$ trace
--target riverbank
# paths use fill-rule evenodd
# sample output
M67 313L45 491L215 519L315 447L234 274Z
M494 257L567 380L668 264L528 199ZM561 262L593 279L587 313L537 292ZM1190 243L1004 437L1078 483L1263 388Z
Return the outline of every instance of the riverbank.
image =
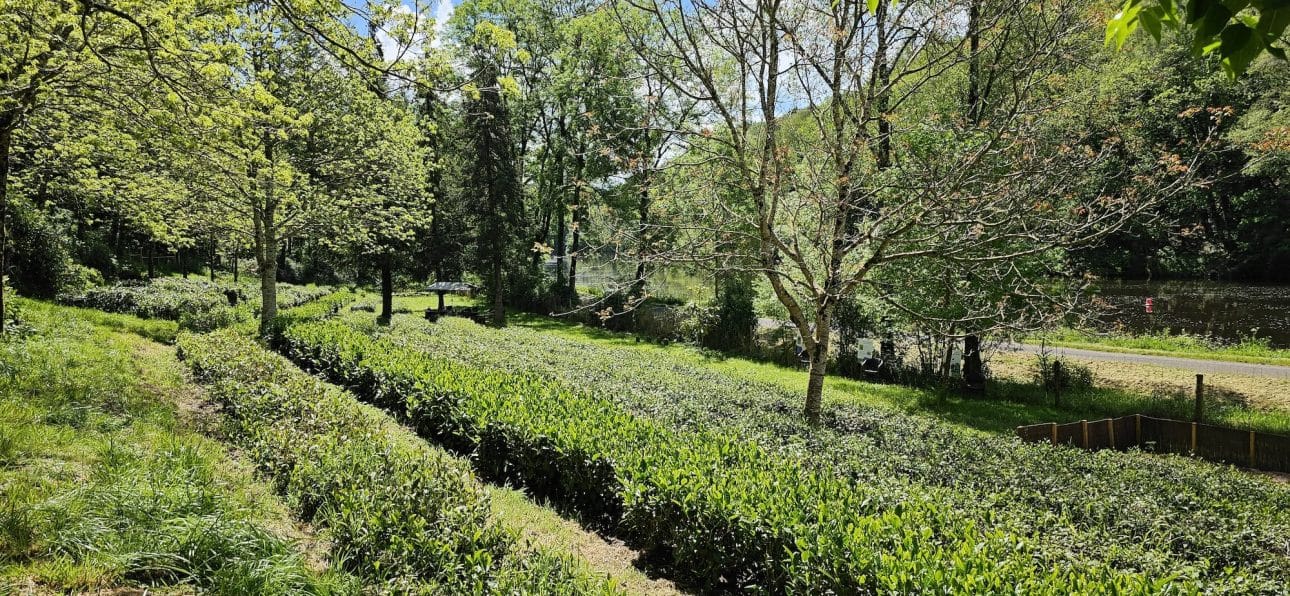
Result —
M1202 360L1211 360L1282 366L1290 366L1290 349L1273 348L1264 341L1247 339L1238 343L1223 345L1201 336L1180 334L1172 335L1165 333L1131 335L1127 334L1097 334L1085 331L1064 328L1024 338L1022 343L1111 352L1151 355Z

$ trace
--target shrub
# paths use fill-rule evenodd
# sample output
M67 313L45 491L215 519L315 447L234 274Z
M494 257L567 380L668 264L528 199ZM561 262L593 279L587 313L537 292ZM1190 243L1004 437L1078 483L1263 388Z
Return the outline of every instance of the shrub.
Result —
M438 593L480 592L482 586L551 585L568 594L615 593L611 586L580 569L569 560L541 553L531 562L512 534L492 522L486 494L465 465L409 436L379 411L356 402L351 396L300 371L281 358L265 352L252 342L226 331L204 336L185 335L180 338L182 354L231 414L230 432L234 438L278 485L302 516L326 527L342 559L352 571L388 582L397 592L418 584Z
M1054 397L1054 402L1060 404L1061 396L1065 394L1086 392L1094 387L1094 376L1090 367L1086 365L1060 357L1054 357L1046 351L1042 351L1036 355L1033 376L1035 384L1041 387L1048 393Z
M250 292L254 298L245 301L247 287L211 282L199 279L159 278L148 282L128 282L110 286L92 288L78 294L61 295L60 301L66 304L147 318L155 318L177 321L182 329L200 332L210 331L251 320L259 308L259 291ZM324 286L296 286L280 283L277 300L280 308L290 308L308 303L332 292L332 288ZM244 298L236 307L230 305L225 292L232 290Z
M42 210L20 201L13 206L9 220L12 257L8 263L13 270L9 282L23 295L35 298L52 298L62 289L59 285L68 278L72 261L66 237L55 223Z
M458 449L473 451L478 468L488 475L524 484L534 493L551 497L637 542L657 559L673 562L675 576L709 590L739 590L768 593L945 592L1038 591L1042 592L1151 591L1164 586L1142 574L1044 548L1011 520L981 529L942 488L916 485L897 477L851 477L798 462L731 435L703 430L678 431L628 413L608 400L577 391L537 375L485 370L453 362L407 345L406 338L374 339L335 320L289 325L278 342L281 349L308 368L322 371L376 404L405 413L421 433ZM1170 588L1187 589L1187 579L1172 581Z
M605 400L635 416L656 422L673 431L704 430L754 443L809 470L870 486L886 500L898 502L910 494L940 494L944 505L985 532L1021 533L1045 557L1101 562L1119 569L1201 582L1211 591L1265 589L1284 584L1288 573L1283 537L1290 531L1290 491L1258 477L1185 458L1107 452L1098 454L1017 443L1015 439L964 432L933 419L841 403L831 404L821 428L810 428L797 415L800 396L776 386L716 371L695 359L669 352L570 339L526 328L491 329L461 320L444 320L435 325L398 317L372 349L454 362L468 370L491 370L533 376L562 387L565 392ZM340 324L367 335L378 333L368 314L345 313Z

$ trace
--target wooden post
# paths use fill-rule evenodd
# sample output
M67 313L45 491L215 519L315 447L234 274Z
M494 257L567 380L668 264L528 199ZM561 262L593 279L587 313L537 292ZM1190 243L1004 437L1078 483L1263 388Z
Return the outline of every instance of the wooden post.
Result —
M1255 467L1256 457L1256 432L1252 430L1249 433L1249 465L1252 469Z
M1055 422L1051 424L1051 445L1057 445L1058 426Z
M1198 423L1202 421L1203 411L1204 379L1204 374L1196 374L1195 401L1194 422Z
M1135 414L1135 445L1141 448L1142 442L1142 418L1141 414Z
M1083 448L1087 449L1089 446L1089 441L1088 424L1087 420L1081 420L1082 442Z
M1107 427L1109 443L1109 447L1112 449L1116 449L1114 426L1114 419L1108 417L1107 422Z
M1194 455L1197 449L1197 430L1198 424L1194 421L1191 425L1191 451Z

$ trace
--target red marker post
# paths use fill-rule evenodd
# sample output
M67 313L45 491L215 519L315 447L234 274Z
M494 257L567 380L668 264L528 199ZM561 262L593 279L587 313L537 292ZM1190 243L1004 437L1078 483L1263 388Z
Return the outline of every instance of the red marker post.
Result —
M1153 313L1153 298L1149 297L1145 299L1145 313Z

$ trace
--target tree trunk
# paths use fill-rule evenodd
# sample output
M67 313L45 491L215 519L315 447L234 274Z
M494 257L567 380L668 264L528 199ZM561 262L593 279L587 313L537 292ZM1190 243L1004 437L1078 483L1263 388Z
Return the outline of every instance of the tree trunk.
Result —
M216 278L216 272L215 274L217 255L217 246L213 236L212 235L210 246L208 264L209 281L215 282Z
M148 261L147 276L149 280L155 279L156 242L152 240L149 240L149 246L147 259Z
M180 270L182 278L186 280L188 279L189 273L188 263L186 259L186 254L182 248L178 248L176 251L176 260Z
M378 323L384 325L388 325L392 319L393 281L392 268L393 260L392 255L388 252L381 254L380 261L381 293L382 303L381 312L378 318Z
M260 336L267 339L272 328L272 322L277 314L276 289L278 242L270 214L265 216L259 234L257 256L261 289L261 316L259 328Z
M492 290L491 294L492 304L490 319L490 324L495 327L501 328L506 326L506 316L503 287L502 288L503 281L502 264L499 259L494 261L491 279Z
M239 265L238 261L239 257L238 253L236 249L230 252L230 257L232 261L233 277L234 284L238 284L240 280L239 269Z
M567 281L568 287L568 294L577 304L577 293L576 284L578 249L580 240L579 219L578 217L579 209L576 205L571 217L573 226L573 230L570 247L569 264L569 272Z
M113 251L115 259L112 269L112 277L115 279L120 279L120 274L125 262L122 225L120 209L114 209L112 234L113 236Z
M978 124L981 120L982 110L980 92L980 0L971 0L969 7L968 21L967 25L969 41L969 58L968 95L967 102L969 120L974 124Z
M574 187L571 215L572 237L570 245L568 288L568 295L577 305L576 274L580 239L581 215L583 209L581 205L582 177L585 166L585 159L583 155L586 147L581 147L575 161L573 181Z
M828 359L829 343L829 332L827 326L821 331L817 331L818 339L809 354L809 377L804 410L804 416L809 424L815 426L820 423L822 407L822 395Z
M0 126L0 334L5 331L6 300L4 282L7 278L7 243L8 239L7 228L7 188L9 169L9 158L11 146L12 134L11 126L7 124Z
M631 294L638 297L644 295L646 283L646 258L649 248L648 235L650 200L650 178L647 174L642 177L638 198L638 232L637 265Z

